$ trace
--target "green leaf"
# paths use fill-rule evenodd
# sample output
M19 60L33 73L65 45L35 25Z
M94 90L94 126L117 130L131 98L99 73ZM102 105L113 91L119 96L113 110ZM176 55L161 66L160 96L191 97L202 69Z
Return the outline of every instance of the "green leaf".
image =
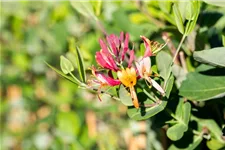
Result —
M129 107L127 111L128 116L133 119L136 120L144 120L149 118L153 116L162 111L165 107L167 103L167 101L163 100L162 102L161 100L159 104L155 104L154 106L150 107L142 108L144 107L137 109L133 107ZM150 99L149 101L151 101Z
M123 85L121 85L119 91L119 97L122 103L127 106L133 106L132 98L131 98L130 94L125 88Z
M176 24L179 31L179 32L183 34L184 32L183 19L181 15L180 11L178 7L178 4L177 3L172 6L173 10L173 12Z
M214 120L210 119L200 119L193 116L192 115L191 119L196 121L197 123L198 121L199 126L200 126L198 130L200 130L200 131L204 128L206 127L210 132L211 137L215 138L217 140L221 143L225 144L225 141L221 138L222 132L222 130Z
M187 129L187 126L183 125L185 124L179 123L169 128L166 133L168 137L169 138L174 141L176 141L182 138L184 133L184 131L188 130Z
M193 55L195 60L196 60L203 63L209 64L213 66L221 67L225 67L225 48L223 47L216 47L218 48L208 49L210 50L195 51Z
M225 46L225 35L222 35L222 41L224 48Z
M176 110L174 118L175 118L177 122L178 123L174 125L167 130L167 135L171 140L176 141L183 137L184 132L186 132L188 128L189 119L190 119L191 110L191 106L189 102L186 102L182 99L180 99L178 104ZM175 131L178 130L180 131L176 131L180 133L172 133Z
M184 81L183 82L180 89L179 94L180 95L189 99L190 100L202 101L207 100L214 98L216 98L223 97L225 94L225 76L213 76L205 75L197 73L190 73L187 75L187 79Z
M66 58L64 56L60 56L60 65L61 69L65 75L66 74L71 73L74 69L74 67L70 61Z
M225 7L225 5L224 1L208 0L203 0L204 2L209 4L212 5L221 7Z
M188 21L188 22L185 28L185 35L187 35L191 33L195 26L200 12L200 2L197 0L195 1L191 1L189 2L190 4L191 9L190 7L190 9L186 9L186 10L190 10L189 15L188 19L187 17L185 18L189 20Z
M166 92L166 97L169 98L171 90L172 90L174 82L174 77L171 73L170 77L167 82L165 90Z
M166 52L162 51L158 53L156 57L156 62L158 70L159 70L160 76L162 76L162 77L165 81L166 82L170 76L172 68L171 66L172 60L172 59L171 55Z
M77 63L78 71L81 78L83 82L86 82L86 73L84 65L83 58L81 55L80 51L78 47L76 47L75 53L77 60L76 58Z
M209 149L214 150L218 150L223 148L224 150L225 146L225 143L223 143L219 141L214 138L211 138L211 139L206 142L208 143L206 143Z
M72 0L70 0L70 2L73 8L75 9L81 14L86 17L92 19L90 18L95 18L93 19L97 20L97 16L96 18L93 7L90 1L90 0L85 1L87 2L79 2Z
M158 4L160 9L167 14L169 14L171 9L171 6L172 2L168 0L166 1L159 1Z
M102 0L93 0L91 1L95 11L95 13L98 17L100 15L102 6Z
M61 75L61 76L74 83L78 85L81 85L81 83L77 78L73 78L64 74L63 72L52 66L46 62L45 62L47 65L57 73Z
M175 112L176 117L180 123L183 123L184 125L188 126L189 121L191 112L191 104L188 102L184 102L184 100L182 99L180 99L176 109L176 114Z

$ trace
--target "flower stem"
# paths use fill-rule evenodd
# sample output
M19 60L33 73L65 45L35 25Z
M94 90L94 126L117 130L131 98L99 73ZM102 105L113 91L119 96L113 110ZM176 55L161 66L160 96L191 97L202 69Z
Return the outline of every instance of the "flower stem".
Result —
M173 63L175 61L181 47L186 37L185 33L182 37L182 38L179 44L175 54L173 58L173 62L172 60Z

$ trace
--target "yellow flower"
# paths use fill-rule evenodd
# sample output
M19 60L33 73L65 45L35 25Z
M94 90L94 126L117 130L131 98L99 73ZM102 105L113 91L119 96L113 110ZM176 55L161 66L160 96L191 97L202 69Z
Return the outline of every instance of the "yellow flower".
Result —
M123 69L122 71L119 71L118 70L117 75L119 79L122 83L123 84L127 87L129 87L132 99L133 105L134 103L135 108L139 108L139 104L138 100L134 87L135 86L137 81L136 72L134 68L132 67L130 68L126 68L126 70Z
M118 77L121 82L127 87L134 87L132 86L136 85L136 72L134 68L126 68L126 70L118 71L117 74Z

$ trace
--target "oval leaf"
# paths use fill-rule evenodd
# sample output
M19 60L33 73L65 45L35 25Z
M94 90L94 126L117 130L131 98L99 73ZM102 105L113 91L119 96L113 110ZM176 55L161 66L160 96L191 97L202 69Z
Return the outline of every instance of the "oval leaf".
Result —
M177 124L169 128L166 133L168 137L169 138L173 141L176 141L182 138L184 133L187 129L187 126L184 125L180 123Z
M121 85L119 91L119 97L122 103L127 106L133 106L132 99L129 92L127 91L123 85Z
M171 55L166 52L162 51L157 54L156 59L157 67L160 73L160 77L161 75L162 77L165 81L169 79L167 78L169 78L171 73L172 67L171 68L172 59Z
M176 109L176 114L175 112L176 118L180 119L177 121L179 121L187 126L188 126L189 121L191 112L191 104L188 102L184 102L184 100L182 99L180 99Z
M197 73L189 73L186 80L182 82L181 89L180 87L179 95L180 95L189 99L190 100L202 101L207 100L214 98L216 98L223 97L225 94L225 76L213 76L205 75Z
M159 104L155 104L154 106L146 108L141 108L137 109L133 107L128 108L127 113L130 118L137 120L144 120L149 118L153 116L162 111L165 107L167 103L167 101L161 101L161 103Z
M173 12L176 24L179 31L179 32L183 34L184 32L183 19L180 13L178 6L178 4L174 4L172 8L173 8Z
M174 82L174 77L171 73L169 80L168 78L168 82L166 84L166 88L165 89L166 93L166 97L169 98L171 90L172 90Z
M73 71L74 69L73 65L72 64L68 59L63 56L60 56L60 65L61 69L65 75L66 74L67 74Z
M212 65L212 66L225 67L225 48L223 47L217 47L219 48L215 48L207 50L198 51L194 52L194 59L200 62Z

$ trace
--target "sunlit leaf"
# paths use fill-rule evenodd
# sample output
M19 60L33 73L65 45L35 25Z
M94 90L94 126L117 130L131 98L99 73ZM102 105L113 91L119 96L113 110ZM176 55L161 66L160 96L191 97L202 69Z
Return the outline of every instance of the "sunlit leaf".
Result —
M83 58L78 47L77 46L75 52L77 64L79 74L83 82L86 82L86 70L85 70Z
M184 102L184 100L182 99L180 99L176 109L176 114L175 112L176 118L180 119L177 121L184 124L187 126L188 126L189 118L190 120L191 108L191 104L188 102Z
M119 97L122 103L127 106L133 106L132 99L130 94L125 88L122 84L119 89Z
M225 76L213 76L205 75L198 73L194 72L196 73L190 73L187 75L187 79L184 81L182 83L179 93L180 95L185 97L189 99L190 100L202 101L207 100L214 98L224 97L225 95Z
M183 34L184 32L183 19L181 15L180 11L178 7L178 4L175 4L171 7L173 8L173 12L176 24L179 31L179 32Z
M158 68L160 75L166 82L170 76L172 68L171 65L172 61L172 57L166 52L162 51L158 53L156 57L157 68Z
M225 147L225 143L223 143L214 138L211 138L211 139L206 142L208 143L206 143L209 149L214 150L224 149Z
M68 59L63 56L60 56L60 65L61 69L65 75L66 74L67 74L73 71L74 70L74 66L72 64Z
M188 22L185 28L185 35L186 35L190 34L193 30L196 24L200 11L200 2L197 0L195 1L190 1L189 4L190 2L190 7L192 8L188 9L185 10L191 10L189 13L189 17L187 18L186 16L186 19L188 19Z
M142 108L137 109L133 107L129 107L127 111L128 116L132 119L137 120L144 120L149 118L153 116L162 111L165 107L167 103L167 101L163 101L165 100L159 102L161 103L157 104L156 104L150 107Z
M187 130L191 112L191 106L189 102L185 102L184 99L180 99L176 109L175 115L175 119L177 122L176 124L170 127L167 131L167 135L171 140L176 141L182 138L185 131L186 132ZM177 132L174 131L178 130L177 131Z
M99 16L101 12L102 4L102 0L93 0L91 1L95 11L96 16Z
M193 117L190 119L197 121L199 125L199 130L203 130L201 129L206 128L210 131L210 135L221 143L225 145L225 141L223 140L221 136L222 134L222 130L215 121L216 120L210 119L201 119L194 117Z
M204 63L212 65L212 66L225 67L225 47L217 47L219 48L208 49L210 50L195 51L193 57L194 55L194 59L202 63Z
M223 1L213 0L202 0L205 2L211 5L222 7L225 7L225 3Z
M166 92L166 97L169 98L171 90L172 90L174 82L174 76L171 74L167 82L165 90Z
M225 35L222 35L222 41L224 48L225 46Z
M185 124L179 123L177 124L176 124L168 129L166 133L169 138L174 141L176 141L183 137L184 131L188 130L187 129L187 126L183 125Z

